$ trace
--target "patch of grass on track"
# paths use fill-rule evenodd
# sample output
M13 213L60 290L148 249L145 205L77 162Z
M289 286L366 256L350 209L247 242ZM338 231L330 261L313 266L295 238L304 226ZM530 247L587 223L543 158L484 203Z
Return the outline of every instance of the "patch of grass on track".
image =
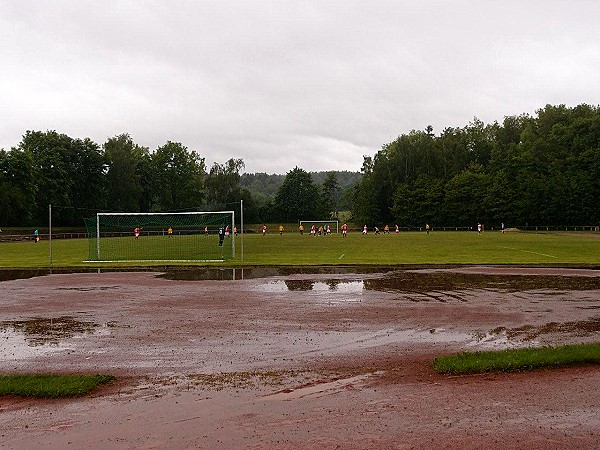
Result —
M101 385L115 380L114 376L97 374L95 375L63 375L41 374L0 374L0 396L5 395L13 395L25 397L52 398L71 397L86 394Z
M552 347L513 349L498 351L476 352L465 352L460 354L436 357L433 361L433 365L436 372L444 374L469 374L489 372L509 372L526 371L541 368L554 368L586 364L600 364L600 342L590 344L581 344Z

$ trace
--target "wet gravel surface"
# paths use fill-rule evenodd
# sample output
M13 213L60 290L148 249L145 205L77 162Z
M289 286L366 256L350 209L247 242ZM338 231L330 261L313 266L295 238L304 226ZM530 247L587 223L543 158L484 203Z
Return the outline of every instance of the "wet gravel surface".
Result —
M3 372L109 373L118 377L118 382L84 398L46 401L0 397L0 448L64 448L68 445L96 448L394 448L484 447L523 448L597 448L600 420L600 371L596 366L527 373L450 377L434 374L430 360L436 355L460 351L600 341L600 271L576 269L473 268L400 271L328 270L323 273L299 273L284 268L242 273L185 271L179 273L127 272L57 274L27 278L9 277L0 283L0 357Z

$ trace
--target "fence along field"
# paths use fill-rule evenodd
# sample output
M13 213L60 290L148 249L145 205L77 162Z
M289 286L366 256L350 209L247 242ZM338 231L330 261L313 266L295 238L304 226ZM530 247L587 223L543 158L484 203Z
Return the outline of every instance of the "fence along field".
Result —
M568 234L502 233L495 231L486 231L479 235L475 232L431 232L428 236L423 232L406 232L375 235L371 233L365 236L356 232L349 233L347 238L337 235L312 237L306 233L302 236L297 232L285 231L282 236L272 227L265 237L251 232L237 237L235 243L235 259L211 264L228 266L245 265L396 265L495 264L536 265L556 266L569 265L600 266L600 234ZM164 265L168 263L157 261L106 264L95 262L85 263L89 256L88 239L53 239L51 256L48 240L43 236L41 242L25 241L0 243L0 267L13 268L73 267L141 266ZM211 246L218 250L218 237L214 233L208 237ZM145 242L145 235L136 243L152 245L150 241ZM168 236L155 236L156 239L168 240ZM133 235L122 239L135 240ZM211 263L198 262L199 266ZM187 262L171 264L196 264ZM243 262L241 251L243 244Z

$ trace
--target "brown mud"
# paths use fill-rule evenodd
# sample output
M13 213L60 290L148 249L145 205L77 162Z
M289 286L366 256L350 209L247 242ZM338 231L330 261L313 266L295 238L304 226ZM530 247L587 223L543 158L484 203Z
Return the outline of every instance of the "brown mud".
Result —
M221 272L222 278L191 270L175 275L139 272L53 274L0 281L0 357L2 372L103 373L115 375L119 381L82 398L44 401L0 396L0 448L472 448L597 448L600 433L600 368L589 366L526 373L443 376L432 371L432 357L453 352L600 341L600 271L580 269L506 268L477 267L410 271L329 269L318 272L271 268L246 273Z

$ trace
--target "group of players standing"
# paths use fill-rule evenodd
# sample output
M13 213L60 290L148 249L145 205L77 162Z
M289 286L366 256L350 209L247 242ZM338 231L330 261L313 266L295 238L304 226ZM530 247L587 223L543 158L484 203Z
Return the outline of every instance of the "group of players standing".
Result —
M317 227L313 224L311 227L310 232L311 236L331 235L331 229L329 225L321 226ZM341 227L342 237L346 237L347 235L348 227L347 223L343 223ZM368 226L365 224L362 231L362 235L367 235L369 231ZM387 224L384 226L383 233L386 234L390 234L390 228ZM304 234L304 226L301 224L298 228L301 235ZM373 230L376 235L380 235L380 230L376 225ZM395 226L395 233L399 234L400 229L398 223ZM281 227L280 228L280 235L281 233Z
M332 234L330 225L327 225L316 227L313 223L310 229L310 236L326 236ZM344 223L341 228L342 232L342 237L346 237L347 233L348 227L346 223ZM300 224L298 228L301 235L305 234L304 233L304 225ZM280 235L282 228L280 225Z
M310 229L310 235L313 236L331 235L332 234L330 225L321 225L316 227L313 223ZM222 225L219 229L218 234L220 238L220 244L221 246L224 238L230 235L230 228L229 225L224 227ZM341 227L342 237L346 238L348 230L348 226L346 222ZM134 235L136 240L138 239L141 233L141 228L137 226L134 230ZM366 236L369 232L369 227L365 224L362 230L362 234ZM390 234L390 227L386 224L383 229L383 234ZM267 227L264 223L261 228L262 236L266 235ZM380 235L380 229L376 226L372 228L375 235ZM300 224L298 228L301 235L304 235L304 225ZM170 238L173 233L172 227L168 227L167 234ZM284 225L279 225L279 235L283 234L284 230ZM400 229L398 223L395 226L395 233L399 234ZM207 225L204 229L204 234L208 236L209 232ZM237 226L234 226L232 234L237 235ZM425 228L428 235L430 227L428 223ZM477 227L480 234L481 232L481 224Z
M385 224L383 231L384 234L388 234L390 233L390 229L389 225ZM365 224L363 228L362 235L367 235L369 231L368 226ZM376 225L373 229L373 231L375 235L379 235L380 234L380 230ZM396 224L395 227L395 234L399 234L400 229L398 224Z

